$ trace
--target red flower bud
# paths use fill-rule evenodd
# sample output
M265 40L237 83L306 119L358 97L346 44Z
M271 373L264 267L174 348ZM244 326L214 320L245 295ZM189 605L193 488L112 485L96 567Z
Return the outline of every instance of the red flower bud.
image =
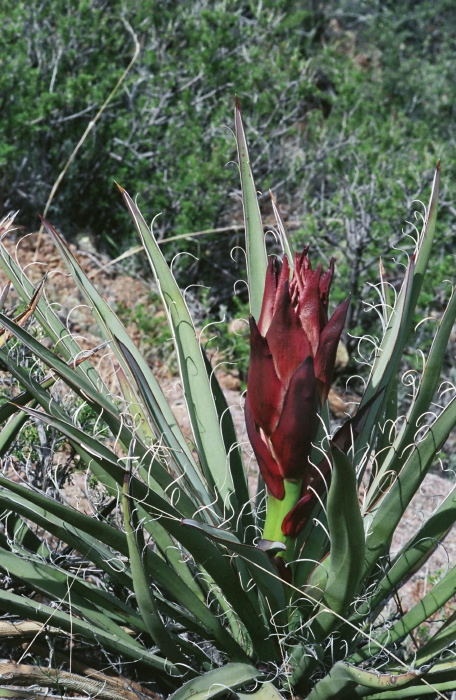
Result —
M268 264L262 308L258 324L251 318L250 360L247 397L245 407L247 431L263 477L270 493L281 501L284 497L284 480L307 482L308 461L319 423L319 412L328 395L331 384L337 348L350 300L345 300L328 321L328 298L334 270L333 259L324 274L320 265L313 271L307 254L308 246L300 256L296 256L295 267L290 280L290 270L287 258L282 263L273 257Z

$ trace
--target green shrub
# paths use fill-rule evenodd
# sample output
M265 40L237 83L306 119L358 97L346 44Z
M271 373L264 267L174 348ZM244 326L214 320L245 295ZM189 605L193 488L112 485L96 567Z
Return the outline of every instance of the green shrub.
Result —
M99 242L121 250L131 244L132 228L111 190L115 179L136 194L144 210L159 214L154 227L158 238L240 223L241 213L229 166L236 148L229 127L233 96L238 93L250 129L252 163L263 191L259 202L264 216L270 215L269 186L292 220L301 223L294 238L297 246L312 241L326 260L336 251L339 275L348 281L354 300L347 325L354 336L375 330L358 301L377 278L377 259L381 255L392 283L396 279L395 248L413 247L403 233L405 219L415 224L414 212L439 158L445 175L432 271L425 281L420 314L439 293L434 280L454 276L455 223L451 215L456 175L453 127L456 92L452 69L455 11L452 0L394 3L351 1L302 4L285 0L260 2L200 0L194 3L149 0L145 2L34 0L16 3L2 11L0 153L3 174L0 185L4 209L20 209L22 224L34 228L53 184L85 130L130 60L135 46L122 18L129 22L141 45L141 52L128 77L85 142L54 198L49 217L69 235L90 228ZM201 282L211 285L210 309L217 318L223 304L232 315L233 284L243 273L242 257L237 268L229 259L226 250L239 244L239 235L225 233L186 239L186 246L199 260L178 270L182 286ZM169 260L181 249L181 242L172 242L165 248ZM350 353L356 342L347 338Z

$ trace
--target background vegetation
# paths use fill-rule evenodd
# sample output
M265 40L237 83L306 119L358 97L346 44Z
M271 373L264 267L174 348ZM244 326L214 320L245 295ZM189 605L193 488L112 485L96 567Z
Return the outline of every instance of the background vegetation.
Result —
M378 281L378 257L382 254L390 281L402 277L394 248L408 246L404 233L411 233L416 199L425 198L436 161L441 158L443 182L436 253L421 303L423 314L440 302L437 286L442 278L454 275L454 189L456 162L453 126L455 114L454 52L456 47L456 8L450 0L393 3L373 0L349 0L320 2L199 0L191 3L157 0L138 3L128 0L37 0L16 3L2 12L0 101L2 105L0 124L1 199L5 211L20 209L22 225L33 231L53 185L76 144L128 64L134 52L133 31L141 46L141 54L123 85L91 133L60 186L47 217L68 236L87 230L114 255L137 241L114 185L114 179L138 197L142 210L153 216L161 212L154 229L160 238L241 223L237 172L228 165L236 153L232 129L233 96L238 93L250 142L253 172L263 192L261 203L265 219L271 214L268 189L272 189L281 205L293 236L311 244L322 259L337 256L337 275L348 282L353 298L348 325L354 336L370 330L372 321L364 317L360 301L368 283ZM241 231L235 230L185 240L185 248L197 256L182 263L181 284L201 282L212 286L203 301L217 317L237 312L232 303L233 285L242 273L243 256L237 251L232 262L225 251L242 243ZM173 243L166 247L170 257L183 247ZM348 338L350 351L358 341Z
M183 337L176 351L192 346L199 359L198 332L222 347L223 359L235 360L243 380L248 360L248 335L231 320L248 315L244 279L242 211L233 127L233 96L240 98L264 221L274 224L268 190L272 188L297 249L310 241L313 259L338 259L333 303L353 293L346 342L351 359L340 384L353 375L367 375L381 331L374 309L365 314L364 300L375 304L379 255L384 260L386 280L398 291L423 209L416 199L427 202L436 161L442 160L442 185L436 238L426 275L418 269L416 290L425 276L414 319L407 317L397 345L387 337L376 358L393 401L388 401L388 419L413 407L413 420L378 426L376 453L386 470L407 460L409 468L381 512L380 527L368 527L382 548L395 527L391 515L405 508L402 484L410 497L429 467L455 477L454 441L443 442L454 423L452 388L456 383L456 368L444 351L447 339L454 357L454 296L443 323L442 315L451 290L441 280L454 280L455 84L456 9L452 0L392 1L194 0L31 0L0 9L0 193L3 210L19 209L22 232L34 230L60 172L135 54L135 38L141 50L128 76L84 142L52 202L48 217L67 238L89 232L95 245L115 256L138 242L113 180L120 182L138 201L147 218L160 213L154 229L184 288L196 326L173 320ZM166 693L182 682L169 680L164 667L170 633L202 672L222 663L227 638L217 625L227 617L228 649L247 637L229 613L232 604L212 596L215 589L200 566L209 561L204 531L189 533L179 522L200 507L200 479L184 437L181 463L167 422L175 423L150 367L160 353L172 371L179 367L153 284L146 302L124 284L124 299L107 282L108 305L99 298L99 277L93 286L53 234L122 369L108 385L102 375L105 345L94 348L93 366L77 342L90 326L71 326L70 311L47 300L50 282L38 303L35 322L18 330L10 317L28 321L35 289L6 247L2 254L3 279L11 278L16 291L8 298L2 323L17 333L0 339L1 421L0 529L2 646L22 684L72 690L66 668L85 676L76 690L87 696L88 680L99 679L93 695L116 698L118 675L145 679L151 691ZM371 629L382 645L387 636L399 667L373 646L377 667L395 673L435 657L447 663L455 637L454 572L440 567L420 588L419 604L408 610L399 599ZM220 440L221 414L203 422L193 413L193 439L211 478L220 467L225 485L227 440ZM403 548L423 561L422 541L430 550L455 522L452 495ZM188 371L180 356L189 405L212 411L208 381ZM144 363L110 310L114 305L125 324L138 327ZM254 638L259 614L245 615L244 592L253 600L256 591L242 588L239 608ZM210 575L231 593L232 570L221 569L216 559ZM137 460L141 475L132 477L120 500L118 487L125 480L123 465ZM169 475L183 475L183 499L170 488ZM287 659L263 656L275 662L267 671L288 673ZM355 363L359 335L365 337L366 363ZM337 656L331 642L324 649L325 674ZM390 586L403 582L415 565L407 561ZM147 424L127 411L146 402ZM439 684L453 678L453 668L437 667ZM54 297L77 307L65 284ZM241 490L245 473L229 450ZM360 603L373 588L371 580L355 594ZM435 335L437 339L424 375L420 371ZM212 548L226 564L226 541ZM166 436L165 452L155 452L156 438ZM317 550L302 558L304 564L322 558ZM212 460L211 427L217 442L217 460ZM373 478L372 504L383 486ZM165 619L167 629L147 627L154 620ZM210 488L202 499L219 507ZM173 509L163 528L156 516L167 512ZM147 541L146 569L138 561ZM226 523L225 501L217 523ZM347 388L361 394L362 381ZM122 689L138 692L126 679ZM47 372L58 365L58 380ZM378 602L388 599L380 585ZM187 313L183 303L172 313ZM143 499L147 486L152 505Z

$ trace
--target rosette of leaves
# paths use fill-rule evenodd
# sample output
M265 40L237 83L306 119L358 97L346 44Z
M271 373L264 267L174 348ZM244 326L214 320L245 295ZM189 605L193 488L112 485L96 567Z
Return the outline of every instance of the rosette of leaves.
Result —
M431 252L436 220L439 174L437 169L422 231L396 299L391 301L386 283L381 286L385 331L357 414L332 434L327 407L321 409L321 424L309 463L329 462L328 489L320 489L311 516L288 548L284 576L277 564L285 545L279 541L259 548L264 518L262 499L252 499L230 411L201 345L184 299L149 226L126 191L121 191L148 257L172 331L192 434L192 444L183 437L157 380L112 310L83 271L60 235L45 221L45 226L93 314L113 360L118 392L106 386L91 359L97 350L84 352L4 247L0 260L3 273L23 302L26 316L0 312L4 334L0 352L1 371L21 389L0 405L0 451L5 465L0 481L0 568L3 574L0 632L9 640L34 632L26 660L3 664L1 684L8 697L28 697L35 692L18 686L68 687L74 695L113 698L172 696L177 700L253 694L261 698L293 695L312 699L365 697L376 698L439 696L456 687L456 621L451 613L421 644L413 634L455 596L456 568L449 568L423 598L408 610L389 613L388 603L410 577L427 560L455 522L456 503L453 490L422 523L412 538L391 557L391 538L456 422L455 395L443 407L436 400L444 353L456 315L456 297L453 293L438 324L416 388L402 421L397 408L399 365L413 334L413 316ZM104 500L98 510L83 512L51 491L36 487L25 472L15 471L9 453L25 422L30 419L64 436L79 464L95 480ZM246 248L251 315L259 322L268 258L238 104L235 118L246 227ZM55 399L55 385L65 385L82 405L87 406L105 430L84 430L66 403ZM289 260L295 257L276 209L279 236ZM24 348L34 361L32 369L20 361L16 348ZM6 235L11 219L1 225ZM25 326L32 314L36 325Z

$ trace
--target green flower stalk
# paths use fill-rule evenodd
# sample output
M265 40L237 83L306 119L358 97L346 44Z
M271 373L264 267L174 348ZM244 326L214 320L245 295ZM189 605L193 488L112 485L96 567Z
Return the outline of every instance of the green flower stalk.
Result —
M321 264L313 271L306 246L301 255L296 255L294 272L290 275L290 265L285 255L283 263L272 257L267 269L263 302L258 324L250 318L251 347L247 397L245 407L247 431L268 491L268 506L263 539L285 542L287 537L295 537L305 524L306 514L310 514L315 495L309 488L315 475L309 464L309 458L319 423L319 413L329 394L338 344L344 324L349 303L348 297L337 309L328 321L328 299L334 268L333 259L324 273Z

